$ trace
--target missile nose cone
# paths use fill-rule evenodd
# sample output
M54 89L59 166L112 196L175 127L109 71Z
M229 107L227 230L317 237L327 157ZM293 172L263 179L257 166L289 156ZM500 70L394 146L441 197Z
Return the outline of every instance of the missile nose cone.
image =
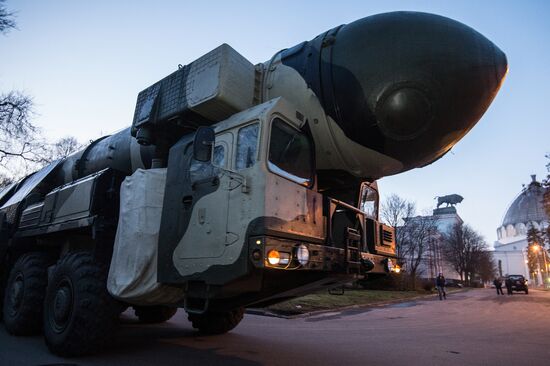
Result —
M498 83L502 83L504 79L508 72L508 63L507 58L504 52L498 48L499 47L494 46L495 57L495 63L496 79Z
M505 54L489 40L471 28L453 20L432 14L409 12L395 12L365 18L345 26L338 30L332 51L332 72L329 78L322 74L323 79L331 80L334 88L333 101L326 104L329 93L324 93L325 104L337 106L332 112L348 137L363 145L389 156L401 162L404 170L428 164L444 154L477 123L495 96L507 71L508 66Z
M371 174L374 178L426 165L441 157L477 123L495 97L508 70L506 55L489 40L468 26L448 18L432 14L413 12L394 12L371 16L331 30L308 43L309 47L301 46L301 52L291 51L284 55L284 62L300 72L318 96L326 112L339 126L347 138L365 147L387 156L400 163L392 172L383 169ZM316 51L320 58L309 66L303 59L313 59Z

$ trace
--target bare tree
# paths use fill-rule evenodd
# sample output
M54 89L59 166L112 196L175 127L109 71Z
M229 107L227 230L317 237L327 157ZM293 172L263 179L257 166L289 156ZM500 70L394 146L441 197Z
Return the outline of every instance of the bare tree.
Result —
M39 133L38 129L31 121L33 103L30 97L16 91L12 91L8 93L0 95L0 165L6 167L10 161L18 160L27 163L43 163L46 147Z
M41 165L48 163L56 159L66 157L73 152L80 149L82 145L73 137L65 137L52 144L46 143L42 137L39 130L32 121L33 111L33 101L31 97L19 91L12 91L0 94L0 168L4 168L0 172L0 187L8 185L18 176L27 174ZM4 5L5 0L0 0L0 33L6 34L9 30L16 28L14 13L6 9Z
M475 266L475 272L473 276L477 275L483 282L487 282L495 278L498 271L493 257L493 252L489 251L484 251L479 254L477 262Z
M0 175L0 191L12 184L14 181L14 179L5 175L1 174Z
M426 255L430 249L430 240L439 235L437 224L437 220L432 216L418 216L405 218L405 225L399 228L402 230L402 238L401 247L406 270L409 275L411 280L412 288L416 288L416 278L422 275L423 267L422 265L426 258Z
M392 194L382 203L380 212L381 218L385 223L393 227L395 231L396 251L398 260L401 262L403 254L402 244L404 240L404 236L407 231L403 229L405 223L404 219L415 216L415 211L416 211L414 202L408 201L395 194Z
M10 171L9 162L22 163L29 169L28 164L34 168L36 163L40 164L45 162L44 155L46 151L46 147L42 139L36 126L32 123L31 118L33 114L33 102L31 97L19 91L12 91L5 93L0 93L0 166ZM5 0L0 0L0 33L6 34L9 30L16 28L14 13L7 10L4 4Z
M459 275L466 284L470 285L472 279L475 274L480 272L479 266L482 262L482 258L488 250L488 246L481 235L466 224L458 223L452 227L449 233L443 235L444 244L443 249L443 254L446 260Z
M73 153L83 148L85 145L81 144L75 137L67 136L60 139L54 143L49 145L48 149L50 154L45 158L50 162L61 158L65 158Z
M6 0L0 0L0 33L4 34L8 32L12 29L16 28L15 15L14 13L6 9L4 5L5 1Z

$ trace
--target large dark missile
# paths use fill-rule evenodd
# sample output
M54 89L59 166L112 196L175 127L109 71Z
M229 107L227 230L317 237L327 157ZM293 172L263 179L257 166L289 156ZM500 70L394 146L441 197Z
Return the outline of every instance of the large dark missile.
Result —
M437 15L413 12L396 12L371 16L330 30L313 39L281 52L279 62L285 67L275 68L276 56L263 67L265 83L254 85L255 70L252 64L226 45L220 47L192 63L187 65L140 93L135 116L140 117L147 105L148 133L156 136L157 146L140 146L127 129L109 137L98 140L84 150L68 158L59 170L61 184L109 167L129 175L139 167L150 167L154 156L165 158L168 147L185 133L191 133L197 125L215 123L242 109L278 96L284 97L310 118L322 113L321 123L308 125L315 139L320 180L326 189L340 187L344 183L356 183L355 179L375 179L429 164L443 155L477 123L495 96L507 72L507 58L492 42L471 28L459 22ZM192 93L207 73L200 66L218 54L230 55L234 60L227 65L239 65L238 73L230 67L215 69L227 73L224 79L240 81L228 86L231 107L212 108L212 101L204 100L204 106L193 105L191 101L201 99ZM255 88L262 88L263 100L253 100ZM132 132L142 127L140 118L135 118ZM340 131L326 126L334 122ZM169 136L171 141L163 141L162 136ZM311 91L318 100L312 102Z
M282 63L295 69L304 79L317 96L326 112L338 125L350 140L401 163L389 170L385 167L369 167L370 175L374 178L404 171L429 164L443 155L474 126L487 109L497 92L507 72L507 62L505 54L485 37L471 28L456 21L437 15L413 12L395 12L371 16L333 29L311 40L283 52L281 56Z

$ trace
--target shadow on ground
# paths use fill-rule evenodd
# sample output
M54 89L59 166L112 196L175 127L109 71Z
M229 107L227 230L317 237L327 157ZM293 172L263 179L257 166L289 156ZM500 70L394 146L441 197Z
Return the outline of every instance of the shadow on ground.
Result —
M550 307L550 298L537 296L537 290L530 290L529 294L518 292L514 292L513 295L507 295L506 293L503 295L498 295L495 293L493 297L481 297L476 300L480 301L489 302L501 305L520 302L535 304L540 304L545 306Z
M121 326L117 333L116 341L108 347L100 351L97 355L75 358L61 358L50 354L41 336L18 338L5 356L0 350L0 365L16 365L23 364L31 366L75 366L98 365L106 366L123 365L139 366L146 365L161 365L165 366L178 365L192 366L197 365L229 365L250 366L259 364L241 357L220 354L220 347L213 346L213 341L217 337L208 337L209 342L195 331L188 328L181 328L169 322L161 325L142 325L131 319L123 317L121 321ZM241 335L229 333L219 337L230 338L237 342L251 342L251 339L241 340ZM28 348L35 348L35 352L29 353ZM3 334L5 329L1 329Z
M99 355L79 359L79 364L84 365L88 362L96 364L109 365L115 365L126 364L127 356L131 355L133 359L138 359L144 362L132 362L132 366L157 364L165 366L174 365L236 365L245 366L260 365L255 362L234 356L223 355L219 353L220 348L212 346L212 341L208 342L209 346L201 345L206 342L206 337L200 337L196 331L190 329L180 328L169 323L154 326L142 325L130 319L121 318L122 325L117 334L117 340L114 344ZM236 339L243 336L236 334L229 333L219 337ZM209 341L216 337L207 337Z

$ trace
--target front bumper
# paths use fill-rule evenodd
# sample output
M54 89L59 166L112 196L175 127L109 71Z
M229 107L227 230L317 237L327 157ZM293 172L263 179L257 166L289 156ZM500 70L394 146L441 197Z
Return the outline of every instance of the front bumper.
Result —
M249 244L249 258L255 268L285 271L313 271L332 272L336 274L349 274L351 266L358 270L350 272L363 275L368 273L387 274L394 268L395 259L391 257L377 255L366 252L360 252L360 257L350 261L345 249L339 248L292 239L285 239L267 236L250 237ZM309 252L309 258L306 263L300 263L297 252L300 247L305 247ZM273 251L279 253L284 260L276 264L269 261L268 256Z
M524 291L529 287L522 285L512 285L512 290L517 291Z

